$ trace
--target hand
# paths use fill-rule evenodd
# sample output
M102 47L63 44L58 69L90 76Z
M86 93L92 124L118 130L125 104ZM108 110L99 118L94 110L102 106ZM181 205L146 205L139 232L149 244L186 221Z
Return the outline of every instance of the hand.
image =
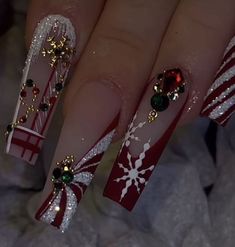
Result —
M221 62L223 52L234 31L233 26L235 19L233 11L235 4L232 0L223 1L163 0L134 1L128 0L87 0L83 1L71 0L63 1L45 0L39 1L33 0L29 9L26 34L28 46L36 38L36 43L40 38L40 34L52 26L55 30L48 32L46 37L57 37L48 41L44 39L40 48L44 53L45 57L38 53L35 61L28 60L28 73L25 72L23 83L29 78L40 85L31 84L40 90L39 95L45 102L22 119L25 105L21 107L16 115L19 123L10 125L8 133L8 152L34 163L38 155L30 152L39 152L46 131L56 102L50 103L51 94L45 98L40 95L47 85L62 83L61 88L52 88L57 100L65 80L72 60L72 77L67 87L64 103L64 122L43 195L43 203L37 214L37 218L64 230L67 226L75 210L77 204L91 180L102 155L112 140L117 140L123 137L132 118L133 119L113 168L105 189L105 195L116 201L128 209L132 209L150 176L166 144L177 125L185 124L199 115L205 97L214 79L216 70ZM226 89L235 84L227 70L235 63L233 57L216 77L224 87L212 91L205 102L202 113L224 124L234 109L234 103L221 113L213 110L219 105L210 105L212 101ZM53 48L53 42L63 38L67 39L65 43L68 60L64 68L62 62L65 57L55 56L55 49L51 52L49 48ZM13 141L17 136L17 131L22 131L22 124L25 132L33 128L33 138L39 138L36 148L27 138L25 143ZM31 113L37 116L45 116L45 127L41 133L30 118ZM32 35L38 22L50 14L48 21L41 21L36 34ZM234 48L234 42L228 49L228 58ZM229 100L234 92L233 87L225 100ZM24 154L16 147L24 145ZM60 82L56 77L56 73L63 78ZM60 26L65 27L65 32L61 31ZM26 84L22 91L28 90ZM37 46L31 46L30 52ZM77 53L73 56L73 48Z

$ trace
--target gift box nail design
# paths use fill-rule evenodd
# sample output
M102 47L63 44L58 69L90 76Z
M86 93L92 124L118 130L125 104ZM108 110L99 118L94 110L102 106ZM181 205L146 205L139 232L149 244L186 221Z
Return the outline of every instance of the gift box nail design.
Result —
M145 187L164 149L176 126L181 116L186 104L188 95L188 90L186 82L180 69L167 70L153 78L150 83L125 136L120 152L114 164L104 191L105 196L117 202L127 209L132 210Z
M235 110L235 36L230 42L225 51L222 63L215 77L215 79L208 91L203 104L201 115L208 117L219 124L223 126L225 125Z
M38 25L35 31L31 45L28 54L23 74L20 92L13 119L6 129L7 142L6 147L6 152L20 158L24 159L29 163L34 164L40 151L44 139L60 95L64 87L67 76L75 53L76 37L74 28L69 19L59 15L51 15L43 19Z

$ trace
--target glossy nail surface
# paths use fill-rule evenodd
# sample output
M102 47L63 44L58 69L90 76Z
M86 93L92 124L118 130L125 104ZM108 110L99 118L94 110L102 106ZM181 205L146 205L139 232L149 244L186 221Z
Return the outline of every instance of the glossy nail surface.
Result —
M208 117L219 124L223 126L225 125L235 110L235 37L233 37L226 49L223 58L222 63L215 77L215 79L208 91L202 108L201 115Z
M188 87L186 82L180 69L167 70L153 78L150 83L125 136L122 147L113 167L104 191L105 196L119 203L128 210L132 210L138 199L145 187L156 165L183 112L188 96Z
M58 15L52 15L44 18L38 25L35 31L31 45L28 54L23 74L21 86L13 120L6 128L7 143L6 146L6 152L12 155L20 158L31 164L35 163L43 143L60 95L64 87L67 76L75 53L76 37L73 26L68 18Z

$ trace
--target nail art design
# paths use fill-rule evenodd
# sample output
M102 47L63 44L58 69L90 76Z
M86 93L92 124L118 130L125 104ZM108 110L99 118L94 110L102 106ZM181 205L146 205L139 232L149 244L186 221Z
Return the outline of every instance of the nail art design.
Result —
M75 51L75 41L76 43L75 31L69 19L58 15L52 15L45 18L37 25L33 39L28 55L23 73L21 88L14 116L12 123L7 126L6 133L7 140L6 151L8 153L25 160L29 163L34 164L36 160L44 139L59 97L63 89L71 64Z
M217 72L215 79L208 92L205 98L201 113L202 116L206 116L223 126L225 125L235 110L235 36L230 42L228 46L225 51L223 59L222 64Z
M96 169L101 160L104 153L107 149L110 144L115 133L115 129L117 124L117 118L113 122L93 147L78 161L76 163L75 157L72 155L65 157L65 159L57 163L57 167L53 171L52 178L53 186L53 190L38 211L36 215L36 219L45 222L54 226L58 228L63 232L66 230L76 210L77 206L81 199L87 187L90 183L94 175Z
M104 195L117 202L127 209L132 210L142 192L147 184L150 177L164 149L176 126L185 107L188 93L178 92L178 89L182 84L185 88L185 92L188 91L185 80L183 79L182 72L178 69L174 69L165 71L152 80L131 123L123 142L121 150L115 162L104 191ZM171 94L178 94L174 99L174 104L168 104L161 112L158 116L155 122L156 117L150 121L148 120L152 110L148 111L152 105L152 87L159 97L167 97ZM178 84L176 76L173 79L165 81L165 76L167 77L169 71L173 71L169 75L180 73L180 83ZM161 90L156 89L156 85L159 86L159 78L162 78ZM159 105L165 102L158 100ZM165 89L166 87L167 82L169 91Z
M183 93L185 89L184 79L182 73L180 69L173 69L165 71L164 72L158 75L157 80L153 88L154 92L155 92L151 99L151 105L153 109L150 112L148 116L148 120L150 123L156 119L158 115L158 112L161 112L167 109L169 105L170 101L175 101L179 98L179 94Z

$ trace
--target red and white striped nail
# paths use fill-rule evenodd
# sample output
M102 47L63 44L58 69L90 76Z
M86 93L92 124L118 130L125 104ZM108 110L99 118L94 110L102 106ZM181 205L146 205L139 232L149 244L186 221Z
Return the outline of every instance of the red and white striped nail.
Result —
M221 125L224 126L233 114L235 110L235 37L233 37L227 47L224 54L222 63L215 77L215 79L208 91L206 96L204 102L200 115L208 117L216 122Z
M131 211L145 187L164 149L176 126L181 116L186 104L188 96L188 85L180 69L168 69L151 80L149 85L146 91L125 137L119 154L115 162L104 191L105 196L117 202L127 209Z
M59 96L63 89L71 64L73 57L75 53L76 37L74 28L69 19L59 15L50 15L41 20L36 29L33 38L28 54L23 74L20 92L14 115L13 120L7 127L6 132L7 139L6 152L24 160L31 164L35 163L41 148L58 101Z
M77 206L81 199L86 189L89 185L100 162L104 153L107 149L110 144L115 133L115 130L118 123L119 113L112 122L97 141L92 147L82 158L77 161L75 155L70 155L66 156L63 160L57 163L57 167L53 170L52 175L53 188L49 195L37 212L35 218L39 220L56 227L63 232L67 229L72 218L76 210Z

